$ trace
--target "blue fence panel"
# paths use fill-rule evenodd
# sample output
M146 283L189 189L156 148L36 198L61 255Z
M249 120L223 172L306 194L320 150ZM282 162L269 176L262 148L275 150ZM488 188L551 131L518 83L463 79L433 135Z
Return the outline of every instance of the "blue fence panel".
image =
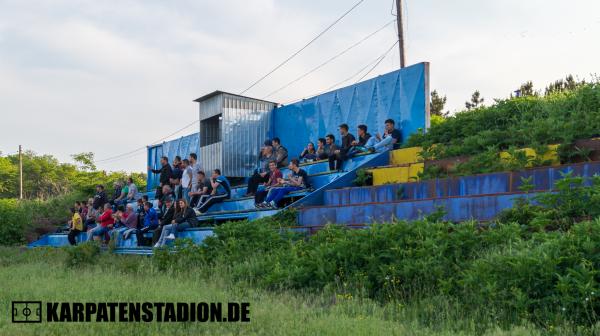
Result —
M179 156L183 159L188 157L190 153L196 153L200 158L199 151L199 133L195 133L180 138L165 142L161 144L148 147L148 165L155 169L160 168L160 158L164 156L168 157L171 164L175 157ZM147 180L147 191L154 190L159 183L159 178L158 174L149 173Z
M372 136L377 132L382 132L384 128L384 121L389 118L395 119L397 128L402 129L404 139L416 132L425 130L429 123L428 92L428 63L420 63L409 67L382 75L375 78L295 103L274 109L273 114L273 129L272 134L280 138L292 157L299 155L308 141L316 142L318 138L330 133L338 136L338 126L342 123L347 123L354 135L359 124L366 124Z

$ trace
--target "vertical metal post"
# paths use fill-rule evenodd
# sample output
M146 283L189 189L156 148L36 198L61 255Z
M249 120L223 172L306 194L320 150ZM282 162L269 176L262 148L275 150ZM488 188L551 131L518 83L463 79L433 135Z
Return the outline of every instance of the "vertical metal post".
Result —
M23 146L19 145L19 168L20 184L19 182L20 188L20 192L19 199L23 200L23 173L22 154L22 147Z
M405 49L404 42L403 19L403 13L402 0L396 0L397 18L398 35L399 45L400 64L400 68L404 68L405 66Z

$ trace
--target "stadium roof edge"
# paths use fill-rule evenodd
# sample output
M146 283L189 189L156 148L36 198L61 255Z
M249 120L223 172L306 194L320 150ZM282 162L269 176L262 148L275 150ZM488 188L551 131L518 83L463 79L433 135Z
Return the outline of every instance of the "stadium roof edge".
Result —
M199 102L201 102L209 99L220 94L226 94L243 98L251 99L265 102L270 103L277 105L281 105L279 103L251 97L241 95L223 91L219 90L215 90L215 91L200 97L192 101Z

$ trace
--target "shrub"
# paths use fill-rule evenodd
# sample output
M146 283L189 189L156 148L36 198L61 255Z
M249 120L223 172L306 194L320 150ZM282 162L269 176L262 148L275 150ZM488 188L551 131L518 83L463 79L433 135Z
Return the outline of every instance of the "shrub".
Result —
M100 252L100 246L98 242L93 241L89 241L72 247L66 247L65 249L66 253L65 264L68 267L83 267L87 265L95 264L98 260Z

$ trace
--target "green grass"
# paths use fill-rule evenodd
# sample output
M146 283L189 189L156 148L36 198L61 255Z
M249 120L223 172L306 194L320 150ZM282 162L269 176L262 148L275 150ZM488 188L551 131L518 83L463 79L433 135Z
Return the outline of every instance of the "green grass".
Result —
M226 275L212 268L201 272L169 273L158 271L148 257L120 256L102 253L97 264L78 268L65 267L66 253L60 249L48 249L0 248L0 335L159 335L224 334L308 335L467 335L475 334L492 335L540 335L544 333L531 326L514 326L504 330L493 326L485 330L480 330L477 321L463 317L448 301L418 303L410 307L392 303L381 305L369 300L358 300L349 295L307 294L296 292L270 292L231 282ZM14 300L35 300L59 302L95 302L126 301L137 302L154 301L211 302L250 301L250 323L67 323L11 324L9 303ZM559 331L553 334L564 334Z

